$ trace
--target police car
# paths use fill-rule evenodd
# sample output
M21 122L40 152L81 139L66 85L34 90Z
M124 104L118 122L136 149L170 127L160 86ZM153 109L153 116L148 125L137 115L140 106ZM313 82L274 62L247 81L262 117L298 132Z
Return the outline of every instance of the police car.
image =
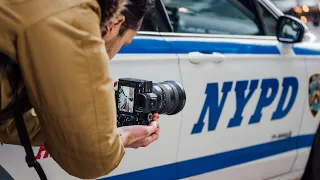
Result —
M314 169L320 161L319 123L320 85L320 45L302 22L290 16L286 16L268 0L158 0L154 18L143 22L143 26L131 45L123 47L119 53L111 62L111 73L114 78L131 77L151 80L155 82L173 80L182 84L186 91L187 101L183 112L173 116L160 115L161 129L161 137L147 148L127 149L126 154L117 169L107 176L99 179L125 180L130 179L157 179L161 180L184 179L253 180L285 180L302 178L304 172L310 177L319 177L319 172ZM2 145L0 149L0 176L7 173L8 179L38 179L36 172L28 168L23 160L25 153L20 146ZM70 176L57 165L43 147L35 147L34 151L39 161L50 179L72 180L76 178Z

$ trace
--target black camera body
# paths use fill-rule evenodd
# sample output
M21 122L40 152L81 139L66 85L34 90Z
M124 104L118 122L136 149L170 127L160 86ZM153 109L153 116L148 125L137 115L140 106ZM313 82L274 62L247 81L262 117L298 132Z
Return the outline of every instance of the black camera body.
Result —
M119 127L123 126L138 125L149 125L153 119L153 114L156 113L162 114L173 115L179 113L184 107L186 101L186 97L185 92L181 86L177 83L173 81L167 81L160 83L154 83L151 81L139 79L131 78L121 78L118 82L118 86L115 91L117 112L117 126Z

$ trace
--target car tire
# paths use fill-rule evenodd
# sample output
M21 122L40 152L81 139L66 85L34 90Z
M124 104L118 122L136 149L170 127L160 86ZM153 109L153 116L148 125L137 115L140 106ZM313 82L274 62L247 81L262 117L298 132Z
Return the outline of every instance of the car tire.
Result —
M313 142L312 148L310 153L307 165L305 169L305 171L301 180L320 180L320 173L319 169L320 165L320 126L319 126Z

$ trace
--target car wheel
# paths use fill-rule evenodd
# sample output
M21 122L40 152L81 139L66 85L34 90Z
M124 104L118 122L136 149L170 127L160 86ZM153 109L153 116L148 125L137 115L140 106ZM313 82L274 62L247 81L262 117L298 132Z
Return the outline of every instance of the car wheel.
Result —
M308 162L303 176L301 180L320 180L320 173L319 169L320 165L320 126L319 126L313 142L312 148L310 153Z

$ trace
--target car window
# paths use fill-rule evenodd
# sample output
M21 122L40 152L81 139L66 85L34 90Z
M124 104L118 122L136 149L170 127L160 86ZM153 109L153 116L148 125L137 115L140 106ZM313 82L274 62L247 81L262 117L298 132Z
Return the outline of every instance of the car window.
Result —
M153 27L151 26L150 25L149 21L143 21L143 22L139 30L140 31L153 31Z
M303 6L301 5L312 6L318 6L316 5L320 2L317 0L299 0L298 3L299 1L299 5L300 5Z
M162 32L172 32L172 28L170 23L168 21L167 13L164 8L163 5L162 1L155 1L155 9L152 13L152 14L147 17L144 18L143 22L139 31L143 31Z
M264 25L265 34L269 36L276 36L277 34L276 29L277 19L260 3L256 3L258 4L258 8L261 14L261 18L262 22Z
M164 0L165 5L167 9L174 31L180 33L192 33L215 34L245 35L263 35L263 32L259 26L258 16L247 7L238 0Z

